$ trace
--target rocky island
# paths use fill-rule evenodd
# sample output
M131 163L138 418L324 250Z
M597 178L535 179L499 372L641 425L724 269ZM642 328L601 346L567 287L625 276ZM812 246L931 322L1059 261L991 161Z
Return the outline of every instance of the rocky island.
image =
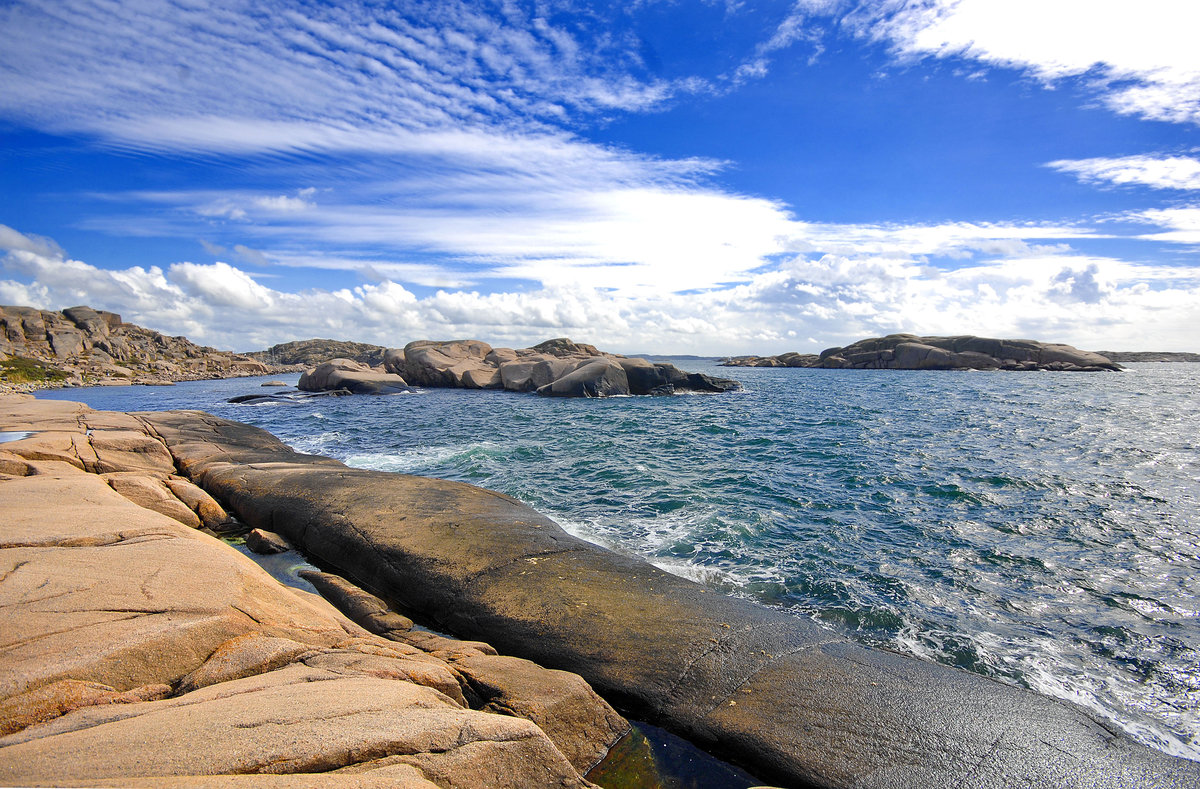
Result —
M329 458L298 453L262 430L195 411L125 414L93 411L79 404L0 396L0 430L18 433L0 447L4 627L0 652L0 784L375 786L588 786L583 774L628 728L618 711L659 724L784 786L875 787L984 786L1188 787L1200 784L1200 764L1151 750L1073 705L946 666L860 646L808 621L737 599L568 535L553 521L507 496L460 483L350 468ZM204 532L229 516L290 542L323 568L315 584L342 612L317 597L281 586L240 553ZM449 638L411 627L413 618L456 636Z
M1068 345L1027 340L1003 340L966 335L946 337L922 337L910 334L894 334L883 337L860 340L848 346L829 348L816 355L793 353L765 357L755 356L732 357L723 361L723 366L766 367L791 367L837 369L960 370L1057 371L1113 371L1121 369L1119 365L1099 354L1080 350Z
M332 359L304 373L297 388L311 392L339 390L368 394L389 394L408 390L411 386L472 389L500 389L559 397L604 397L630 395L668 395L677 392L726 392L741 388L737 382L700 373L686 373L672 364L602 352L593 346L558 338L524 349L495 348L479 340L434 341L424 340L411 342L402 349L386 349L382 364L374 367L349 359Z

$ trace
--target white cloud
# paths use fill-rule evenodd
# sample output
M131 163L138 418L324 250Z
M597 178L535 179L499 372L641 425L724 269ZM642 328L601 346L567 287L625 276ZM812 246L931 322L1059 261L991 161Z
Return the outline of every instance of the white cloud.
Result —
M1161 232L1146 234L1139 237L1146 240L1161 241L1192 245L1200 245L1200 207L1182 207L1143 211L1131 216L1131 219L1143 221L1166 228Z
M744 284L700 292L618 293L573 281L521 291L492 292L442 289L422 297L390 279L345 289L289 293L268 288L230 264L178 263L164 267L103 270L58 253L45 254L20 248L18 239L3 262L10 279L0 280L0 298L55 309L83 303L121 313L128 321L218 347L249 351L290 339L325 336L399 346L418 338L478 337L497 345L525 346L553 336L570 336L611 350L725 354L812 351L898 330L934 335L968 333L1060 341L1086 348L1193 350L1194 327L1200 324L1200 271L1190 266L1142 266L1108 258L1032 250L947 270L911 258L880 255L795 257L748 276Z
M1200 47L1196 47L1196 31L1200 29L1200 5L1192 0L1141 0L1137 3L1084 0L922 0L918 2L863 4L846 20L860 35L890 42L901 57L964 57L994 65L1022 69L1047 82L1082 76L1093 82L1109 107L1121 113L1174 122L1200 123Z
M0 24L6 32L6 46L0 50L0 67L7 75L0 106L11 115L58 131L93 131L121 143L211 150L220 146L276 148L268 129L275 128L292 147L322 148L341 144L358 129L378 134L499 125L532 131L576 113L645 109L657 105L688 84L634 78L628 43L599 25L582 25L567 5L554 10L558 25L547 21L546 9L507 7L498 13L453 0L423 6L419 16L367 1L319 5L270 0L251 5L234 0L218 0L200 5L170 0L113 3L102 0L63 0L52 5L17 1L0 7Z
M1073 174L1082 181L1088 183L1106 183L1120 185L1142 185L1159 189L1200 190L1200 159L1183 156L1160 156L1138 155L1132 156L1107 158L1103 157L1073 160L1061 160L1050 162L1045 166L1062 172Z

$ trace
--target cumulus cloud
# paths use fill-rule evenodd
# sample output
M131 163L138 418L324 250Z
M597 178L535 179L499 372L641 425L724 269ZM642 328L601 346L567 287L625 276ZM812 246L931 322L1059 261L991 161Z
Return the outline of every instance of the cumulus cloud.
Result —
M1071 160L1060 160L1049 162L1046 166L1059 171L1075 175L1078 179L1086 183L1125 185L1139 185L1159 189L1188 190L1200 190L1200 159L1184 156L1164 156L1136 155L1132 156L1106 158L1102 157Z
M1200 48L1195 45L1195 31L1200 29L1200 6L1191 0L1143 0L1136 4L1082 0L915 0L903 2L862 3L846 17L846 24L861 36L888 42L902 58L959 57L1026 71L1037 78L1049 82L1080 76L1091 82L1109 107L1120 113L1173 122L1200 123Z
M664 292L627 295L577 282L498 292L440 289L422 297L391 279L346 288L289 293L272 289L229 263L201 264L182 262L163 267L104 270L55 252L29 250L18 235L8 237L0 299L54 309L83 303L120 312L127 320L217 347L251 350L302 337L329 336L396 346L421 338L479 337L496 345L525 346L555 336L568 336L614 350L712 354L775 353L787 350L815 351L868 336L900 331L933 334L972 333L1062 341L1085 347L1182 350L1200 321L1200 272L1189 266L1140 266L1108 258L1034 250L1012 257L985 259L948 270L908 257L833 254L789 257L733 286L696 292Z

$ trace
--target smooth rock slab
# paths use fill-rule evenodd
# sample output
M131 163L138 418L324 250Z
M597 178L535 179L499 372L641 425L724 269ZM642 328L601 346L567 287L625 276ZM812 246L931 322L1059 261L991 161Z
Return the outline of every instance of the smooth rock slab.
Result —
M304 666L291 666L263 675L225 682L176 698L112 708L91 708L75 711L51 723L0 740L0 783L12 785L145 776L195 775L197 764L214 773L321 773L390 756L392 764L409 764L437 785L585 787L575 771L535 724L526 720L459 708L437 691L411 683L365 677L345 677Z
M734 599L567 535L555 523L506 496L457 483L359 470L292 452L267 433L195 413L146 415L185 469L237 508L240 518L255 525L272 524L314 556L351 574L357 582L464 636L486 639L503 651L580 674L617 705L737 761L761 778L791 785L882 787L1034 786L1189 787L1200 785L1200 765L1143 747L1074 706L946 666L861 647L805 621L742 600Z

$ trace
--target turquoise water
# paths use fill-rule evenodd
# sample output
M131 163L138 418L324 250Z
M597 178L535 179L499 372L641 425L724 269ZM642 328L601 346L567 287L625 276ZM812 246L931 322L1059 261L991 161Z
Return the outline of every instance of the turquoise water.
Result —
M1200 365L1142 363L1121 374L967 373L718 368L688 359L681 367L738 378L746 390L737 394L565 401L511 393L438 390L386 397L324 398L296 404L230 405L227 396L263 392L259 379L189 383L170 388L125 387L44 393L109 409L197 408L265 427L298 449L329 455L356 466L462 480L508 493L546 513L576 535L652 561L664 569L805 617L862 642L936 660L1081 704L1156 748L1200 760L1200 421Z

